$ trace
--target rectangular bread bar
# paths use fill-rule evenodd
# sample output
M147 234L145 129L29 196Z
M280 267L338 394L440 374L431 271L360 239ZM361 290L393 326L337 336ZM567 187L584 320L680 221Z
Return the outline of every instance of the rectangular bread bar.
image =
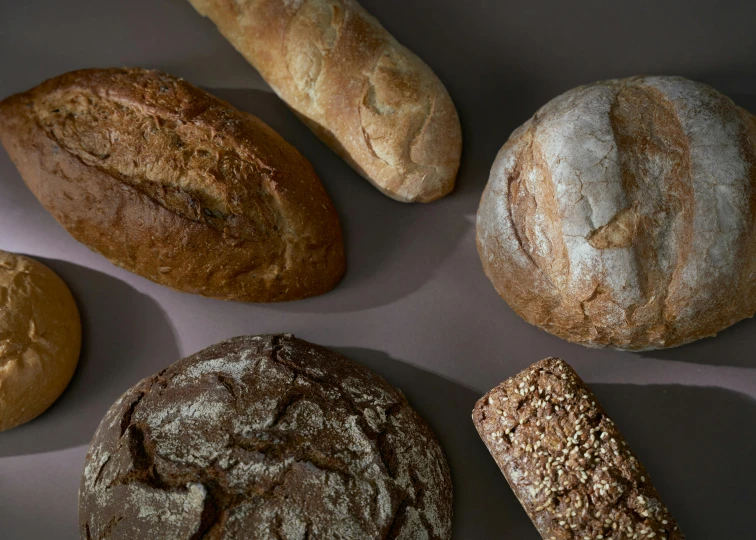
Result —
M518 498L543 538L548 540L599 539L684 539L682 532L663 504L647 473L587 386L565 361L548 357L496 387L478 401L473 412L473 423Z

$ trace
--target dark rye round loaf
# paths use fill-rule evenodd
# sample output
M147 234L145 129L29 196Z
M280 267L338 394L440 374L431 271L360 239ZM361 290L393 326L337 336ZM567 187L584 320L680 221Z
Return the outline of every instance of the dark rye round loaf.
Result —
M88 452L79 495L81 539L269 539L450 539L452 488L448 467L435 436L402 395L379 376L340 355L288 335L267 335L227 340L180 361L131 388L108 411L94 437Z
M139 69L98 69L72 72L50 80L33 89L0 102L0 139L32 192L73 237L125 269L175 289L223 299L262 302L294 300L326 292L336 285L346 269L340 221L328 196L309 162L263 122L182 80L163 73Z

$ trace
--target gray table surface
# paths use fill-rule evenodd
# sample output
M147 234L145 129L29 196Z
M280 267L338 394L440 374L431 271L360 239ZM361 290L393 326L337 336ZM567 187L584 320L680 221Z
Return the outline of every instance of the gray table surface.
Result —
M77 487L88 441L106 409L127 387L174 361L222 339L243 334L286 332L337 349L380 373L404 392L437 432L448 455L455 485L455 539L539 538L477 436L468 417L478 395L540 358L555 355L570 361L595 390L648 467L660 491L690 539L753 538L756 472L756 321L746 320L716 337L677 349L639 354L586 349L555 338L521 321L497 295L483 274L475 248L474 223L478 201L495 154L513 130L547 100L578 84L643 73L679 74L711 84L756 113L756 3L749 1L532 1L370 0L363 3L402 41L424 58L445 82L460 111L465 137L465 153L456 191L448 199L429 205L402 205L379 194L318 141L270 91L256 73L186 1L177 0L94 1L0 0L0 99L65 71L88 67L135 66L157 68L182 76L262 118L302 151L315 166L339 210L346 233L349 271L341 286L325 296L285 305L256 305L219 302L172 291L116 268L69 237L30 195L5 153L0 152L0 249L36 255L66 278L80 303L85 327L84 351L77 374L66 393L45 415L27 425L0 435L0 539L73 539L77 537Z

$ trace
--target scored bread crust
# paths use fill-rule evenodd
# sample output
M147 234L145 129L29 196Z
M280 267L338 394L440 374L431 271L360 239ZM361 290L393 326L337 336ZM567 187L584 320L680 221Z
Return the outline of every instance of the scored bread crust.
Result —
M48 409L66 389L75 371L80 355L82 336L81 322L77 305L70 291L61 278L45 265L28 257L0 250L0 433L30 421Z
M756 120L711 87L677 77L635 77L575 88L549 102L511 136L496 158L478 213L477 243L484 270L501 296L524 319L560 337L589 346L639 350L672 347L713 335L756 312Z
M403 202L429 202L442 197L452 190L459 165L462 143L461 128L455 107L443 84L425 63L390 35L378 21L353 0L189 0L197 11L211 19L226 38L261 74L274 90L316 134L358 172L386 195Z
M333 205L308 161L264 123L182 80L162 73L139 69L98 69L72 72L50 80L33 89L0 102L0 139L32 192L73 237L125 269L175 289L223 299L262 302L293 300L326 292L336 285L345 271L345 258L341 226Z

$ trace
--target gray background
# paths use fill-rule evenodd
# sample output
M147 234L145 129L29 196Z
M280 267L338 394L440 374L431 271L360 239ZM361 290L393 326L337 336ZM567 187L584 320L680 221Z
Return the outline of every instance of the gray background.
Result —
M72 240L36 202L4 153L0 151L0 248L38 256L65 277L80 303L85 325L85 344L80 366L70 388L48 412L28 425L0 435L0 539L73 538L77 536L77 488L87 443L104 411L127 387L179 358L232 335L283 331L337 349L374 369L403 390L437 432L448 455L455 483L455 538L539 538L474 431L468 416L478 395L540 358L557 354L572 363L595 390L647 466L672 511L692 540L752 537L756 443L756 321L745 321L711 339L678 349L640 354L592 350L563 342L523 322L500 300L481 270L474 242L474 215L495 154L511 132L546 101L573 86L601 79L639 74L681 74L713 85L756 113L756 4L752 1L507 1L373 0L363 2L397 37L423 57L446 83L461 115L466 147L457 190L445 200L427 206L397 204L371 188L303 127L213 27L182 0L76 1L0 0L0 99L68 70L89 67L139 66L163 69L204 87L267 122L311 159L339 210L347 237L349 272L339 287L325 296L285 305L249 305L215 301L168 290L117 268Z

